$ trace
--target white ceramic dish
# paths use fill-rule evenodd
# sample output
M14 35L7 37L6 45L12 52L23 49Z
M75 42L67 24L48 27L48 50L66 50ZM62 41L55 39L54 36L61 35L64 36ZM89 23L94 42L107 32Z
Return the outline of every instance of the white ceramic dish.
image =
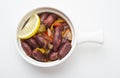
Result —
M75 47L76 47L77 43L85 42L87 41L88 43L88 41L100 43L103 43L103 32L86 33L80 34L78 35L82 35L80 37L76 36L75 30L74 26L73 26L71 21L70 20L65 14L58 10L53 8L45 7L41 7L43 8L38 8L33 10L26 14L20 22L16 31L16 41L17 49L18 49L21 56L29 63L36 66L41 67L50 67L55 66L63 62L72 54ZM50 62L39 62L26 55L24 51L21 46L20 40L17 36L18 31L21 29L25 22L32 14L37 13L42 13L44 12L51 12L56 14L62 17L69 25L71 29L72 33L72 43L71 41L72 46L71 50L69 52L63 59Z

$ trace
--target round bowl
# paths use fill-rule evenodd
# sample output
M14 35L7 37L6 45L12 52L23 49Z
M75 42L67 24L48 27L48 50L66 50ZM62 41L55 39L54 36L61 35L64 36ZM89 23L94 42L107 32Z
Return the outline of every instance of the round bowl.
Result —
M62 12L56 9L48 7L42 7L40 8L34 9L26 14L21 20L16 31L16 41L17 49L19 50L19 54L29 63L35 66L42 67L50 67L55 66L65 61L72 53L76 45L76 43L75 30L69 18ZM67 22L70 27L72 34L72 42L71 43L72 47L68 54L63 58L63 59L50 62L40 62L33 59L27 55L26 54L23 49L21 45L20 39L17 37L18 31L22 28L24 24L32 14L37 13L43 13L44 12L49 12L54 13L61 17Z

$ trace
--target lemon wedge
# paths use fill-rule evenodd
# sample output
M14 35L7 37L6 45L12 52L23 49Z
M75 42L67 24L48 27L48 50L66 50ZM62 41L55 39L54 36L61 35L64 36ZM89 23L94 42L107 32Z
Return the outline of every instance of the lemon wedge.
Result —
M40 27L40 19L38 15L36 14L35 14L31 16L29 20L26 24L23 29L21 29L18 33L18 37L21 39L27 39L31 37L36 34Z

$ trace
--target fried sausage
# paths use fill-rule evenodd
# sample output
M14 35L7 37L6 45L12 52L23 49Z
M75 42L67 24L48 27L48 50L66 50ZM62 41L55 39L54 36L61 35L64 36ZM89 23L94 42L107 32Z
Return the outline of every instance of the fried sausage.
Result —
M44 40L44 37L37 35L36 37L36 41L39 45L40 47L45 48L47 47L48 42L45 38Z
M59 55L59 59L61 59L65 57L70 50L71 48L71 43L67 41L59 50L58 55Z
M44 62L45 60L45 56L41 53L43 52L38 51L40 50L34 49L32 53L33 58L37 60L38 61Z
M46 19L45 21L44 19L44 22L45 26L50 27L57 18L57 15L53 14L50 14Z
M21 44L23 49L27 55L31 57L32 53L32 49L31 48L25 41L21 41Z
M29 38L31 39L27 39L26 41L33 49L37 47L38 47L38 45L34 38Z
M53 50L56 51L57 51L61 43L62 39L62 34L61 27L55 27L55 28L54 32L55 30L54 34L53 38L54 36L53 41Z
M49 14L48 13L45 13L41 14L41 23L43 23L46 18L47 18Z
M49 59L52 61L54 61L58 59L58 52L53 52L49 55Z

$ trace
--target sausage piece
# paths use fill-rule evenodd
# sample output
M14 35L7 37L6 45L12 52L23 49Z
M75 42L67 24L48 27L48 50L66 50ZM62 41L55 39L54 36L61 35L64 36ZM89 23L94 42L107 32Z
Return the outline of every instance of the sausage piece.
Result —
M27 55L31 57L32 53L32 50L30 46L24 41L22 41L21 44L23 49Z
M46 18L47 18L49 14L48 13L45 13L41 14L40 18L41 16L41 23L43 23Z
M58 53L59 57L59 59L61 59L65 57L70 50L71 48L71 43L67 41L60 49Z
M57 51L61 43L62 39L62 34L61 27L55 27L55 31L54 29L55 32L54 32L53 45L53 50L56 51Z
M44 37L37 35L36 38L36 40L40 47L45 48L47 47L48 42Z
M38 61L44 62L45 60L45 56L41 53L43 52L38 51L40 50L34 49L32 53L33 58L37 60Z
M49 55L49 59L52 61L54 61L58 59L58 52L53 52Z
M39 47L38 46L38 45L34 38L29 38L31 39L27 39L26 42L33 48Z
M57 15L53 14L50 14L46 19L45 21L44 19L44 23L46 27L47 26L50 27L57 18Z

